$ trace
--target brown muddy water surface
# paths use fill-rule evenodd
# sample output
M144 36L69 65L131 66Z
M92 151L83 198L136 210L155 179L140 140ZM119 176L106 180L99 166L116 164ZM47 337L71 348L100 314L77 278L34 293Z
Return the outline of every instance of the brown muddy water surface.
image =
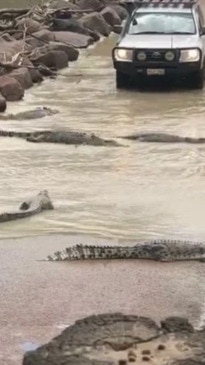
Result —
M108 239L113 239L115 243L144 239L163 238L199 240L205 240L204 210L205 202L205 145L155 144L124 142L129 148L98 148L86 146L79 147L47 144L30 144L20 139L0 139L0 200L1 212L19 206L22 199L43 189L48 189L56 210L41 214L33 218L0 225L0 332L0 365L20 365L23 351L48 340L60 332L64 325L68 325L78 318L95 313L114 311L150 316L157 320L169 315L187 315L196 327L204 323L205 287L204 283L205 267L203 263L191 262L168 264L138 261L47 263L38 261L54 251L75 243L108 243ZM59 109L58 115L33 121L0 121L0 129L29 130L51 128L67 128L90 132L109 138L139 131L157 131L189 136L205 136L204 114L205 110L205 91L171 91L162 92L116 91L110 54L115 38L111 38L86 51L76 64L71 64L69 69L63 70L57 80L48 80L26 92L23 102L9 104L8 113L13 113L44 105Z

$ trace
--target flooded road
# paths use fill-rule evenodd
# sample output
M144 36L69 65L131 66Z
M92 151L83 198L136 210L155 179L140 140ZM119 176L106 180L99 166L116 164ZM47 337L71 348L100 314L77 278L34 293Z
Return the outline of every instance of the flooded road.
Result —
M0 365L20 365L24 350L49 340L61 331L63 327L86 315L114 311L150 316L156 320L172 315L187 316L196 327L204 324L205 302L205 267L204 263L190 262L167 264L138 261L47 263L36 261L57 250L74 243L107 243L111 238L115 242L122 242L158 238L205 240L204 210L205 202L205 145L161 144L149 144L123 141L127 148L80 147L46 144L35 145L18 139L0 139L0 211L16 208L24 198L43 189L48 189L56 209L28 219L0 225ZM91 132L110 138L135 132L145 131L164 132L195 137L205 136L204 114L205 110L205 91L171 91L161 92L117 91L115 87L115 76L109 54L116 38L112 37L87 50L77 63L71 64L69 69L63 70L57 80L48 80L26 92L23 102L9 104L8 113L14 113L43 105L59 109L60 113L56 116L30 121L0 121L0 129L29 130L51 128L63 128Z
M93 234L98 236L123 239L144 239L160 237L205 240L204 212L205 200L205 187L204 183L205 167L205 145L161 144L151 144L123 141L127 148L94 147L84 146L79 147L48 144L34 145L20 139L1 139L0 150L0 201L1 211L17 206L24 197L35 193L42 189L47 189L55 205L55 210L35 217L26 222L22 221L1 225L0 237L11 237L60 232ZM59 109L60 113L51 117L27 121L0 121L0 128L20 130L26 130L50 128L63 128L96 133L101 136L110 138L135 132L146 131L158 131L194 137L205 136L204 112L205 108L205 91L140 92L134 91L116 91L115 80L110 54L114 37L99 44L96 48L84 51L86 55L68 69L64 70L58 80L47 80L40 86L35 87L27 92L24 101L10 104L8 111L14 113L38 106L43 105Z

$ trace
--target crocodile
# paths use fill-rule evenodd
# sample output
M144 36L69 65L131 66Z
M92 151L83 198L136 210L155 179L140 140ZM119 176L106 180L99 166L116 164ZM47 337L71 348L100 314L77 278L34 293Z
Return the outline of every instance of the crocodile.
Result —
M105 259L107 260L112 259L142 259L166 262L190 260L196 260L205 262L205 243L175 240L158 240L154 241L138 243L133 246L99 246L78 244L74 246L68 247L62 251L58 251L53 254L48 256L44 261L60 261L81 260L92 259L90 260Z
M104 146L124 146L113 140L109 140L103 139L99 137L94 134L89 134L82 132L78 132L62 130L46 130L30 132L26 132L10 131L0 130L0 137L16 137L25 139L29 142L42 143L56 143L74 145L81 145Z
M132 140L136 140L140 142L146 142L165 143L185 143L200 144L204 144L205 142L205 137L198 138L190 137L186 137L169 134L163 133L155 133L149 132L151 133L137 133L125 136L121 136L117 138L120 138Z
M0 120L24 120L37 119L42 118L46 116L50 116L58 113L58 110L49 108L47 107L38 107L34 109L22 112L16 114L0 115Z
M45 210L49 210L54 209L53 205L51 201L48 193L47 190L43 190L34 197L28 200L23 201L19 208L19 210L12 212L4 213L0 213L0 223L3 223L15 220L29 217L37 214L40 213Z

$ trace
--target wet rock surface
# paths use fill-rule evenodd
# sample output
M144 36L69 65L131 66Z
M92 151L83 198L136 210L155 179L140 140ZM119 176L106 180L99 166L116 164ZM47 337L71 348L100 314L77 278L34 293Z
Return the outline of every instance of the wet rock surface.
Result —
M125 365L129 363L138 364L149 362L152 364L163 365L183 365L205 364L205 334L204 330L196 331L192 329L191 325L187 327L188 321L179 317L175 317L174 322L178 329L183 326L183 331L176 331L169 330L170 319L166 319L162 322L169 324L165 331L163 325L159 326L152 320L148 318L131 315L124 315L120 313L104 314L95 316L91 316L78 321L73 325L64 330L61 334L48 343L35 350L26 353L23 360L23 365L40 365L79 364L97 365L102 364L106 365L111 364Z

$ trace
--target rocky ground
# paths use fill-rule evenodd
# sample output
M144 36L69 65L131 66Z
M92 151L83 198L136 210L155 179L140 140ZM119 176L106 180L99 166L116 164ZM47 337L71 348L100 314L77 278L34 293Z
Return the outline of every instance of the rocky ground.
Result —
M205 364L205 330L195 331L191 324L185 318L175 317L170 317L161 321L160 327L152 320L146 317L128 316L119 313L115 313L88 317L78 321L73 325L64 330L60 335L47 344L42 346L36 350L26 353L23 361L23 365L94 365L125 365L131 363L136 364L142 364L147 363L158 365L200 365Z
M102 37L107 37L113 31L118 31L114 28L127 16L127 9L117 0L56 0L48 3L42 6L36 6L30 9L0 9L0 113L6 110L6 101L16 101L22 99L24 95L24 91L35 83L41 82L44 77L56 77L58 70L68 66L70 62L76 61L79 56L79 49L87 47L97 41Z

